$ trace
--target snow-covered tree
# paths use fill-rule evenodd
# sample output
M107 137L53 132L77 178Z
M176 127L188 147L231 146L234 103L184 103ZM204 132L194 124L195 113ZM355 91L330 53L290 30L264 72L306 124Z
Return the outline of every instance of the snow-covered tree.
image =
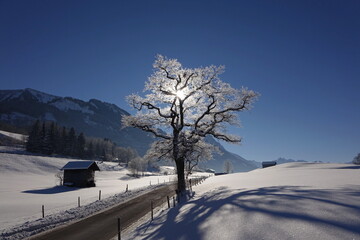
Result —
M228 174L232 172L233 171L233 167L232 163L228 160L227 159L224 163L223 168L224 172Z
M146 169L147 164L146 160L140 157L136 157L131 160L128 165L129 169L135 177L139 176L139 172L145 173L144 172Z
M183 67L176 59L171 59L158 55L153 65L154 71L145 84L144 97L134 94L128 96L128 101L131 106L138 111L136 115L123 117L123 125L135 127L151 133L159 139L151 147L147 156L154 158L165 158L174 160L176 165L178 178L178 191L185 191L185 162L193 163L211 156L212 147L204 141L205 136L209 136L232 143L239 143L242 138L227 133L226 128L230 125L239 125L237 113L249 109L259 94L246 88L234 89L229 84L220 80L219 75L223 72L224 67L211 66L191 69Z
M360 165L360 152L355 158L354 156L353 163L356 164Z
M64 174L62 171L60 171L56 173L55 176L57 182L59 186L63 186Z

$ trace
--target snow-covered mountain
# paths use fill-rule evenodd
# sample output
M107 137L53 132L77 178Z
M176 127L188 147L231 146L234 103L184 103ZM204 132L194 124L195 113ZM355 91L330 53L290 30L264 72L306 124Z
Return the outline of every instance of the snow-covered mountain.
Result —
M120 146L130 147L136 149L140 154L144 154L154 139L151 135L135 128L122 128L121 122L122 116L130 114L116 105L92 99L87 102L77 99L69 97L59 97L31 89L25 89L23 90L0 90L0 121L10 124L23 127L32 125L35 120L50 121L56 122L60 125L67 127L74 127L77 132L82 132L89 136L107 138L115 142ZM256 164L241 157L225 150L222 145L209 137L209 142L219 147L223 154L216 154L214 160L210 160L201 166L205 168L211 168L219 172L223 172L223 165L225 161L230 161L233 166L234 172L248 171L257 168Z
M244 172L249 171L255 169L259 167L255 162L256 161L251 161L247 160L240 156L234 153L232 153L228 151L217 141L213 138L212 137L208 137L207 136L206 141L219 148L219 149L222 154L215 153L213 159L200 164L200 167L213 169L217 172L223 172L224 170L224 164L227 160L231 163L233 172Z
M0 90L0 121L19 126L28 126L32 125L34 121L38 119L44 121L53 121L66 127L73 127L79 132L83 132L89 136L111 139L119 145L134 148L141 154L145 153L149 145L154 140L150 135L137 129L129 128L122 128L121 121L122 116L129 115L129 113L113 104L108 103L93 99L87 102L77 99L69 97L59 97L31 89L26 89L22 90Z

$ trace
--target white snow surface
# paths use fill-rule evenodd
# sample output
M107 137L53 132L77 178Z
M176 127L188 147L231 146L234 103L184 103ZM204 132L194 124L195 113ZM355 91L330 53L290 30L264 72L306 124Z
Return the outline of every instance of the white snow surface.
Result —
M57 186L57 180L54 175L69 161L76 161L76 159L61 158L27 155L23 154L16 148L12 153L10 149L6 148L7 153L0 153L0 239L23 239L36 233L46 230L73 220L82 218L109 207L120 202L130 199L141 192L148 191L162 184L167 183L176 179L174 175L162 176L153 175L140 178L133 178L128 175L128 170L120 166L116 163L97 163L102 171L95 173L96 187L88 188L73 188L62 186ZM42 218L42 205L45 205L45 218ZM80 197L82 207L78 207L78 197ZM125 193L125 189L128 184L129 192ZM101 190L101 199L99 202L99 190Z
M14 133L9 132L0 130L0 134L13 138L17 140L23 141L23 140L27 138L27 135L20 134Z
M168 209L166 205L158 213L154 220L150 222L148 217L143 219L136 225L124 231L121 239L179 239L183 240L202 239L226 239L249 239L253 240L262 239L321 239L332 240L345 239L354 240L360 239L360 166L347 164L288 163L264 169L258 169L250 172L225 175L208 178L204 183L193 188L194 194L178 206Z
M154 221L150 222L148 215L122 233L122 239L284 239L360 239L360 166L349 164L290 163L264 169L259 169L246 173L238 173L208 178L203 184L193 187L193 193L174 208L161 207L155 217ZM0 239L21 239L62 224L88 216L116 204L127 200L142 192L149 191L160 184L174 180L176 176L151 176L135 179L127 175L128 171L115 163L99 163L101 171L96 173L96 188L71 188L56 186L55 173L69 161L74 161L74 159L48 157L16 154L21 151L16 150L12 153L0 153ZM45 218L41 218L41 205L45 205ZM76 205L79 196L81 200L81 208ZM124 193L127 183L131 192ZM171 167L161 170L171 172ZM100 189L103 196L98 200Z
M68 99L60 99L60 100L53 102L50 104L61 110L65 111L72 110L79 111L85 113L94 114L94 112L87 107L82 107L78 104Z
M58 98L58 97L48 94L43 93L33 89L27 89L27 91L29 91L39 102L43 103L47 103L54 100Z
M95 126L99 124L95 122L90 120L90 117L87 115L86 117L85 115L84 122L91 126Z

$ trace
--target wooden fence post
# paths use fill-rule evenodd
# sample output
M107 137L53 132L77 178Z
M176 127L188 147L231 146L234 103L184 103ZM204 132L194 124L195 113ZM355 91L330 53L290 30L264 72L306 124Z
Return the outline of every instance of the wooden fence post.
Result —
M128 183L126 187L126 192L128 192Z
M101 199L101 190L99 190L99 202Z
M121 240L121 231L120 218L118 218L118 240Z
M168 208L170 208L170 201L169 196L167 196Z
M151 201L151 220L153 220L153 201Z
M45 215L44 212L44 205L42 205L42 217L43 219Z
M80 197L78 197L78 207L80 207Z

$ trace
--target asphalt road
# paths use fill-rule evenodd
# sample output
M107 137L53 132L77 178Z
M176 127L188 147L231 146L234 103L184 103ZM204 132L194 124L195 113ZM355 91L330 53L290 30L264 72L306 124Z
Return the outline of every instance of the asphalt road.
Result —
M139 196L133 199L115 206L114 207L74 223L63 226L32 236L30 240L87 240L105 240L110 239L117 235L118 230L117 227L117 220L120 216L121 222L121 228L124 229L137 220L146 214L150 212L151 201L153 201L155 207L160 205L167 201L167 196L173 196L175 193L176 185L167 185L154 190L148 193Z

